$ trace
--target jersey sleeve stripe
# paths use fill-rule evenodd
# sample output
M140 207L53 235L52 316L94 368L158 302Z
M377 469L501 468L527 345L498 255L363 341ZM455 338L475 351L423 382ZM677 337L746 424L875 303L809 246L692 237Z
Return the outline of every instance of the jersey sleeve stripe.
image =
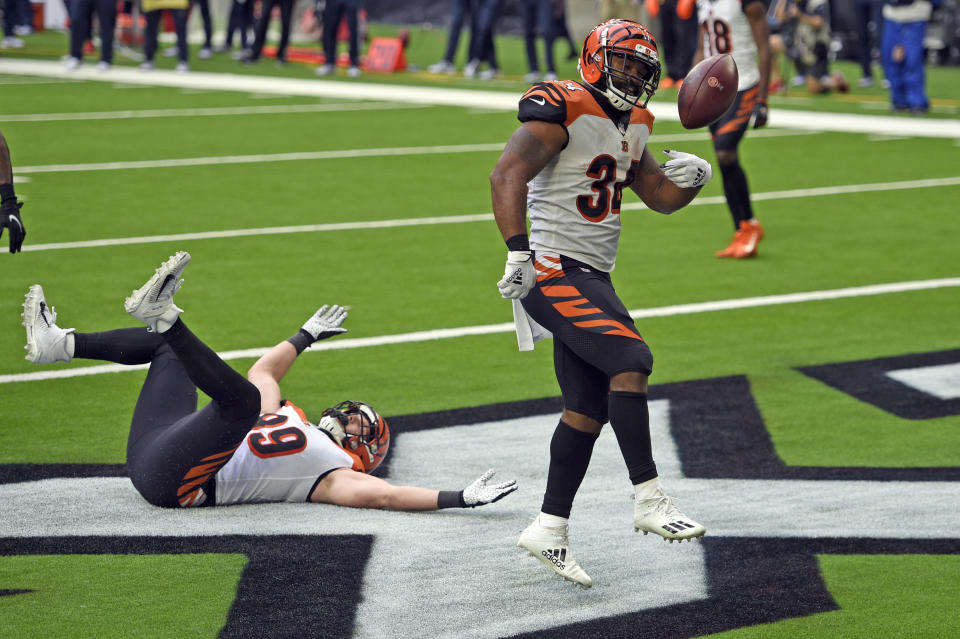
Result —
M532 97L543 98L545 102L559 108L563 102L563 98L557 91L551 91L543 82L531 88L523 95L522 99L527 99Z

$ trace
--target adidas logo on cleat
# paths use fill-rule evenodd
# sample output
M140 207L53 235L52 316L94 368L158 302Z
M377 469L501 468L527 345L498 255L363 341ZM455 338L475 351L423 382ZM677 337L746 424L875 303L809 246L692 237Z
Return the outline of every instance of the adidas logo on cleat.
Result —
M685 522L681 520L677 520L666 524L661 527L669 533L675 534L683 531L687 529L694 528L694 526Z
M565 564L563 563L566 557L566 550L564 547L559 549L546 549L541 551L541 555L560 569L561 571L565 569Z

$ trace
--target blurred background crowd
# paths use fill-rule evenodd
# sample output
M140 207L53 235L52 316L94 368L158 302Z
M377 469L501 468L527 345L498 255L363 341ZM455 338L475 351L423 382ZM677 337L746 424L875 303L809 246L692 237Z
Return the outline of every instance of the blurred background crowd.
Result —
M423 26L446 31L446 45L425 70L434 75L455 75L478 80L491 80L501 75L495 36L510 34L524 38L528 82L557 78L557 60L573 60L579 53L582 35L601 20L614 17L632 18L646 24L658 39L664 66L660 88L678 87L689 70L698 35L696 0L424 0L404 2L393 0L55 0L0 0L3 31L0 54L24 47L33 33L47 28L69 32L69 50L63 52L65 69L77 69L86 59L105 72L111 68L116 53L137 62L145 72L154 69L157 54L177 58L176 70L184 73L217 55L229 56L241 64L253 64L268 56L281 66L291 60L290 52L306 46L311 52L297 61L314 62L317 76L333 75L343 66L348 77L362 76L369 38L366 27L372 22ZM814 93L848 90L850 84L866 87L889 84L887 78L896 73L916 74L931 65L960 65L960 0L770 0L768 11L772 49L776 57L771 82L771 94L796 88ZM860 77L848 78L830 68L836 60L857 61Z

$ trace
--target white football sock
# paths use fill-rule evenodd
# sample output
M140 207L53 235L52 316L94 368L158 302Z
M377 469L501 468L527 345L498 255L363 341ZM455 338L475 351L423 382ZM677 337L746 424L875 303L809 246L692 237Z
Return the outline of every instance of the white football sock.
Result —
M566 518L548 514L541 512L539 515L539 521L542 526L552 528L559 528L568 525L568 518Z
M634 484L636 501L640 501L659 497L662 492L658 476L652 479L635 485Z

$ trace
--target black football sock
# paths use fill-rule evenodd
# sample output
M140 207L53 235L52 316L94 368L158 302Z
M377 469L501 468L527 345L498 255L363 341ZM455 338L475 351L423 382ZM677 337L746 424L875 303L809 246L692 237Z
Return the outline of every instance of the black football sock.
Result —
M585 475L598 434L586 433L573 428L561 420L556 428L550 444L550 461L546 489L541 509L543 513L565 518L569 518L574 498Z
M193 383L219 405L221 411L228 419L258 411L260 406L260 395L258 389L243 376L226 363L211 349L192 333L179 317L170 329L160 334L180 361Z
M609 419L614 431L632 483L638 484L656 477L657 471L652 455L647 394L624 391L609 391Z
M752 207L750 201L749 188L746 176L738 160L731 163L719 165L722 175L724 193L734 221L735 228L739 229L740 222L749 220L753 218Z
M94 359L128 365L145 364L151 362L156 349L164 342L158 334L147 331L146 327L138 327L91 333L74 333L74 358Z

